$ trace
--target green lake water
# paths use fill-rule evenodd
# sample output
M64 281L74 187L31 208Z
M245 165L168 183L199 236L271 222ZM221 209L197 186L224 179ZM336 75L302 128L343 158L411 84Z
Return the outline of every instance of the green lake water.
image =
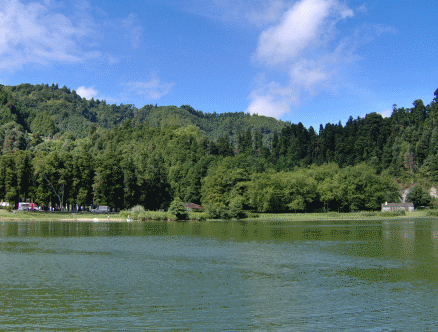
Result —
M136 223L0 222L0 330L9 331L214 331L230 330L273 331L438 331L438 218L382 221L284 222L146 222Z

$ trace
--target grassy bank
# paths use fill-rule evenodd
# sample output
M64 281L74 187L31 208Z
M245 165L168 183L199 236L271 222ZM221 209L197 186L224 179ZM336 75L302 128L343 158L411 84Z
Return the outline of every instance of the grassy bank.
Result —
M122 221L121 217L117 214L101 214L81 213L59 212L38 212L16 211L15 210L15 214L5 210L0 210L0 220L5 221L84 221L84 222L97 220L100 221Z
M175 217L171 215L167 212L161 211L147 211L139 212L121 211L119 214L119 218L126 220L128 217L134 220L143 221L167 221L170 217L170 219L174 219ZM204 212L188 212L188 220L206 221L208 215Z
M421 211L407 212L403 215L399 215L390 213L384 213L376 211L371 211L344 213L333 212L323 213L281 213L277 214L267 213L260 213L258 219L256 220L294 221L304 221L327 220L371 220L394 219L424 218L438 216L438 211L419 210Z
M4 210L0 210L0 221L67 221L90 222L126 222L128 217L135 221L167 221L169 217L168 212L156 211L148 211L144 213L131 213L124 211L119 213L107 214L101 213L97 214L93 213L82 213L60 212L38 212L16 211L14 213ZM196 220L201 221L206 219L205 213L195 213L191 212L188 216L188 220Z
M304 221L333 220L371 220L394 219L429 218L438 218L438 210L419 210L421 211L407 212L403 215L399 215L386 213L382 213L377 211L371 212L368 211L364 212L342 213L333 212L325 213L259 213L258 217L245 219L245 220L264 221L293 221L300 222ZM99 221L100 222L126 222L128 213L124 212L113 214L72 213L66 212L33 212L17 211L14 213L4 210L0 210L0 221L66 221L89 222ZM154 211L148 211L147 213L129 215L135 221L164 221L168 219L168 215L166 212ZM189 213L189 220L195 220L202 221L206 220L206 215L203 213Z

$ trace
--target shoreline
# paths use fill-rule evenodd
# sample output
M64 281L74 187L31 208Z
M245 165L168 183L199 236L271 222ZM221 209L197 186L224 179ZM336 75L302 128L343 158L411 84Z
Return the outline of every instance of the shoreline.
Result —
M405 213L407 214L403 216L363 216L358 213L341 213L334 215L329 215L326 213L301 213L297 214L291 213L281 213L277 214L265 213L267 214L260 213L259 217L242 219L231 219L232 221L247 222L300 222L323 221L365 221L419 219L428 218L438 218L437 216L429 216L425 210ZM5 222L36 221L71 222L88 222L103 223L107 222L114 223L128 223L126 219L117 214L112 216L110 215L88 215L67 213L59 215L54 215L50 213L38 212L19 212L14 214L4 210L0 210L0 221ZM131 222L162 222L168 220L145 220L145 221L133 219ZM208 219L204 221L227 221L219 219ZM189 221L197 221L195 220L186 220Z

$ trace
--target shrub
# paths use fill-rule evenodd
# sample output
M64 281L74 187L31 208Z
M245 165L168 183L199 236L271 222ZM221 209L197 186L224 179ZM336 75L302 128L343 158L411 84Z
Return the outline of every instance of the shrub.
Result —
M363 211L359 214L362 216L366 217L377 216L378 214L378 212L374 211Z
M237 199L231 201L228 208L223 204L215 204L207 205L205 214L207 218L212 219L223 219L227 220L232 219L240 219L247 218L247 213L242 209L242 205L241 200Z
M146 211L143 206L139 205L137 205L131 208L132 209L120 211L119 216L122 218L127 218L129 217L133 219L134 220L143 220Z
M414 203L414 206L425 206L429 204L431 199L429 192L422 188L420 184L415 184L411 189L410 187L410 191L407 197L407 201L410 202Z
M247 218L247 214L245 212L242 207L243 205L243 199L241 196L237 196L230 201L229 206L229 214L231 218L240 219Z
M125 210L124 211L120 211L119 216L122 218L127 218L127 217L129 214L129 212Z
M128 211L132 213L137 213L137 214L146 212L146 211L143 206L139 205L137 205L133 207Z
M430 201L429 206L433 209L438 209L438 198L436 198L432 197Z
M433 211L428 211L427 210L426 215L431 216L438 216L438 211L434 210L436 211L431 210Z
M184 204L179 198L175 198L170 205L170 206L168 210L168 215L170 219L176 218L178 220L187 220L188 216L188 213L184 206Z
M123 210L125 211L120 211L119 216L122 218L127 218L129 217L133 219L134 220L138 220L140 216L140 214L138 213L132 212L128 210L129 211Z
M152 220L157 221L167 220L168 218L168 214L165 212L155 212L151 217Z
M222 205L216 204L211 204L206 206L206 212L208 216L209 219L231 219L231 217L225 205L221 204Z
M260 216L260 214L255 212L247 211L246 210L247 217L250 218L259 218Z
M402 216L406 215L406 211L403 209L397 209L399 210L387 211L381 212L380 215L385 217L398 216Z
M189 215L189 219L191 220L204 221L206 220L208 216L207 213L203 212L190 212Z

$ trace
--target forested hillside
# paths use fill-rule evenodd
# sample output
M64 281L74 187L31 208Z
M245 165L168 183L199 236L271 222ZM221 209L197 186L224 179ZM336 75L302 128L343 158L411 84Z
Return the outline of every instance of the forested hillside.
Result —
M175 197L180 197L183 201L201 204L216 216L237 214L240 210L266 211L314 211L326 209L343 211L379 209L382 202L399 200L400 190L416 182L419 189L415 205L437 204L425 191L438 183L438 89L433 101L427 105L417 99L409 109L394 107L392 117L384 118L378 113L367 114L364 118L351 119L345 124L322 124L317 132L300 124L285 123L268 117L238 113L207 114L186 105L180 107L147 105L139 109L131 105L110 105L98 100L85 100L66 87L22 84L18 86L0 86L0 199L15 204L20 201L34 201L43 206L68 204L82 206L108 205L117 209L125 209L139 204L148 209L166 208Z
M210 139L217 139L225 132L233 143L236 139L235 134L248 130L257 130L264 134L266 140L271 139L275 130L277 131L284 127L286 123L269 117L246 114L242 112L238 113L231 113L211 114L197 111L188 105L183 105L179 108L175 106L160 106L146 105L139 109L130 104L122 105L108 104L104 101L82 98L74 91L66 87L58 88L58 84L46 85L38 85L23 84L16 86L0 86L0 102L2 113L0 120L3 125L12 121L21 125L26 131L52 137L56 134L70 133L76 138L82 138L87 136L90 130L96 126L102 128L111 129L122 124L125 120L130 119L135 124L147 124L154 127L161 127L171 125L187 126L194 125L201 129Z

